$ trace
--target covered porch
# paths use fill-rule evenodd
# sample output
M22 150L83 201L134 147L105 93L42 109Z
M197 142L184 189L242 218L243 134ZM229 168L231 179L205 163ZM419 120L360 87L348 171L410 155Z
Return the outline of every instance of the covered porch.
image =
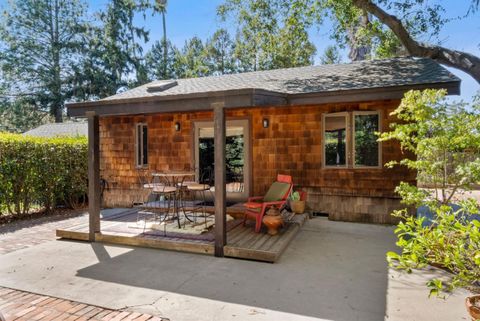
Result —
M252 99L266 94L250 90L226 92L218 96L197 98L192 100L174 98L175 104L171 106L172 100L150 103L144 102L132 108L124 102L106 101L72 104L68 107L70 115L88 118L88 139L89 145L88 184L88 221L79 226L57 231L58 237L95 242L102 242L210 254L220 257L227 256L271 262L275 261L298 230L301 224L286 224L284 229L278 236L272 237L263 232L255 233L252 227L231 223L227 224L227 197L232 194L227 190L231 184L227 179L227 126L226 111L231 108L252 105ZM210 162L214 179L209 182L213 207L208 208L214 222L208 232L208 238L173 237L169 235L161 235L152 230L143 231L129 227L138 218L136 209L120 212L115 215L103 215L101 211L103 190L101 183L107 174L114 183L117 177L124 186L134 186L135 175L144 170L159 174L180 164L188 166L196 171L195 180L199 183L201 166L198 162L198 144L184 141L186 135L196 137L196 133L200 131L196 126L203 122L189 122L187 129L182 128L186 123L181 124L177 123L168 130L159 124L154 127L155 119L174 119L186 115L196 115L209 123L208 128L211 132L206 133L212 147ZM244 173L241 191L243 197L234 199L237 203L252 195L250 188L252 181L251 176ZM250 147L244 147L242 153L243 168L250 173ZM242 121L242 139L249 144L248 117ZM263 100L261 105L282 99L276 94L272 94L268 100ZM122 131L123 119L128 121L128 129ZM237 209L228 209L241 216L244 212ZM168 157L161 157L164 150ZM299 217L298 221L303 223L304 219Z

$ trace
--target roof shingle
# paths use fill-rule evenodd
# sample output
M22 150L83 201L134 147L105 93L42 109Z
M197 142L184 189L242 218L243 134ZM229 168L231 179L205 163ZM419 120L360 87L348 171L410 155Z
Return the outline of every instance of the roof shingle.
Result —
M226 75L184 79L178 79L176 85L162 90L151 90L157 86L165 85L165 81L155 81L103 99L101 100L117 100L161 96L170 96L244 89L260 89L287 94L320 93L347 90L379 88L393 87L407 85L417 85L439 83L459 82L459 79L437 63L427 58L420 58L404 57L390 59L363 61L345 64L311 66L242 73Z
M30 130L23 134L32 136L43 137L70 136L68 137L83 136L88 136L88 126L86 122L71 122L67 123L55 123L45 124L38 127Z

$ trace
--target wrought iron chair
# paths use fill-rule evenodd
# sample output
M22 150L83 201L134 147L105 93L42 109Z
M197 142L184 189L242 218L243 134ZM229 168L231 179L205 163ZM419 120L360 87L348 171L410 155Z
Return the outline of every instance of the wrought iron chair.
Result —
M190 212L193 214L194 219L196 223L197 217L204 217L204 223L207 228L207 219L210 214L206 210L206 192L210 191L211 187L209 183L213 183L211 167L206 169L207 170L202 171L202 177L194 184L190 184L186 186L188 191L192 197L192 207Z

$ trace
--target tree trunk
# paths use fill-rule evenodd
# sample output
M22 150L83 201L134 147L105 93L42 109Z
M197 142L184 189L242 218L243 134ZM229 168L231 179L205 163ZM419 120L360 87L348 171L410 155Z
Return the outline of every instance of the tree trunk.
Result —
M358 25L349 29L348 34L350 49L348 56L351 61L360 61L365 60L370 53L372 47L364 44L361 44L359 38L358 40L357 32L360 27L365 27L369 24L368 13L364 10L362 15L359 20L359 26Z
M54 97L51 108L51 111L55 118L55 122L59 123L63 122L63 111L61 87L60 55L59 28L59 9L60 11L58 0L55 0L54 9L54 20L52 26L52 48L53 70L53 75L52 94Z
M470 75L480 84L480 57L475 56L465 52L449 49L441 46L422 44L413 39L400 20L395 16L389 14L370 0L352 0L354 5L361 9L365 10L377 18L381 22L389 27L405 47L410 55L417 57L423 57L430 58L440 63L463 71Z

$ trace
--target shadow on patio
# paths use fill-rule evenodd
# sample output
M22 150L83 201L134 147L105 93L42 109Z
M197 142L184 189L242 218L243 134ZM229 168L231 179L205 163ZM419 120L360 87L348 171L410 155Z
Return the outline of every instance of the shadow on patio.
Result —
M193 297L237 304L305 316L337 321L358 320L384 320L386 312L386 304L388 270L384 254L393 247L394 239L391 227L332 222L322 218L316 218L307 222L277 264L268 264L242 260L222 259L207 256L139 248L135 248L116 252L114 247L106 247L99 243L91 244L99 263L78 270L77 276L102 281L136 287L135 293L140 294L142 289L157 290L160 298L166 294L179 294ZM152 305L165 312L165 303L160 300ZM175 312L165 314L175 320ZM178 310L188 307L177 306Z

